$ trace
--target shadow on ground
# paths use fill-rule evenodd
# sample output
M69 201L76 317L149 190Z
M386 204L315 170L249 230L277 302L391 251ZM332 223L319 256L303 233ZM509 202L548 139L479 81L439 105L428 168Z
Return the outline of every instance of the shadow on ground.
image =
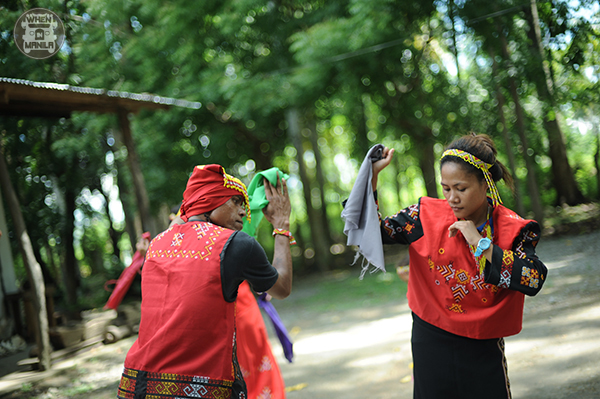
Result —
M411 324L410 313L404 298L391 300L380 298L376 305L342 310L318 311L301 305L306 298L317 294L326 277L296 280L293 295L284 301L274 302L294 341L294 363L287 363L277 340L271 341L288 388L288 399L323 399L327 398L362 399L412 398L410 335ZM523 331L505 340L513 397L519 399L590 399L600 397L600 266L600 230L590 234L545 238L541 242L537 252L549 269L548 282L538 296L526 298ZM55 366L51 375L41 376L39 372L35 379L18 381L8 390L2 387L19 377L13 374L0 379L0 394L4 392L3 399L27 398L46 399L70 398L81 399L103 399L114 398L126 352L133 342L133 337L109 345L99 346ZM350 268L350 276L338 284L348 284L349 279L358 279L358 270ZM376 277L368 274L365 279ZM393 284L405 284L399 280ZM275 336L267 323L270 333Z

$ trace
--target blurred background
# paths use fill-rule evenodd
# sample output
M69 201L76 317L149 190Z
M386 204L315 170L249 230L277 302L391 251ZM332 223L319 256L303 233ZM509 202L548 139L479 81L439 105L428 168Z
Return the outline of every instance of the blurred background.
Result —
M300 277L346 268L355 255L346 245L340 213L367 150L377 142L396 149L395 162L380 175L379 204L387 216L425 196L440 197L438 160L446 143L471 131L490 135L498 145L500 159L517 179L514 196L502 183L499 188L504 204L525 217L542 221L546 235L565 223L597 216L600 197L600 8L596 0L439 0L262 1L254 0L100 0L30 1L3 0L0 6L0 133L2 196L0 219L4 310L0 314L6 336L15 331L10 302L43 279L53 309L49 324L56 322L54 311L69 315L103 306L111 292L103 288L107 280L116 279L131 261L137 239L147 230L153 237L167 227L171 211L179 205L187 179L195 165L217 163L248 184L256 172L276 166L290 175L288 183L293 203L292 231L299 244L293 247L294 271ZM66 39L58 54L43 60L26 57L16 46L12 32L18 19L27 9L47 8L62 18ZM257 236L269 255L272 251L271 227L262 226ZM125 298L139 299L139 277Z

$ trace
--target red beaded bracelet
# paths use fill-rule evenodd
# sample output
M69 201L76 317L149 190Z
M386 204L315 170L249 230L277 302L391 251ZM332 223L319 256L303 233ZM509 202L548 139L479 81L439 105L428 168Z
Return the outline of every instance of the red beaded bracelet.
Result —
M282 235L287 236L290 242L290 245L295 245L296 243L296 241L290 231L278 228L274 229L272 234L273 236L278 235Z

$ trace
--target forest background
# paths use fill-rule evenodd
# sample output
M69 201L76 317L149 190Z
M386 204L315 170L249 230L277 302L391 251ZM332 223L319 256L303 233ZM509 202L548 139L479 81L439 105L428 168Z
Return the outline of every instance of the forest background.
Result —
M107 280L117 278L131 260L137 238L147 229L154 236L167 227L170 210L179 204L187 180L195 164L218 163L247 184L257 172L275 166L290 174L288 183L293 204L292 230L299 244L293 247L294 270L299 277L347 267L355 254L346 244L340 212L367 150L378 142L397 149L393 164L380 177L379 202L384 213L391 214L427 195L439 198L438 159L446 143L471 131L491 135L499 146L499 159L509 167L517 181L514 195L502 184L499 188L505 204L523 216L538 219L549 232L566 207L598 202L600 195L600 6L593 0L437 0L263 1L115 0L23 1L10 0L0 3L0 77L4 77L171 97L202 103L200 109L172 108L167 111L143 111L129 118L150 204L151 222L141 219L117 116L82 112L63 119L0 116L0 146L34 252L46 282L56 287L56 307L72 312L103 306L109 295L102 287ZM16 20L26 9L43 7L58 13L66 28L66 41L59 54L44 60L33 60L20 53L11 36ZM18 282L25 286L29 276L11 217L7 220ZM271 253L270 228L259 228L259 241Z

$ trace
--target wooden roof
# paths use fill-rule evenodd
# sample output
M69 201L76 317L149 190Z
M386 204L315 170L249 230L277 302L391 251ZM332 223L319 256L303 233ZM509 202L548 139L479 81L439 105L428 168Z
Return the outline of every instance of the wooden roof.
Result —
M0 77L0 115L38 117L69 117L73 111L86 111L102 113L115 113L121 110L136 113L142 108L151 109L167 109L174 106L196 109L201 108L201 103L159 96L147 93L134 93L53 83L41 82L10 78Z

